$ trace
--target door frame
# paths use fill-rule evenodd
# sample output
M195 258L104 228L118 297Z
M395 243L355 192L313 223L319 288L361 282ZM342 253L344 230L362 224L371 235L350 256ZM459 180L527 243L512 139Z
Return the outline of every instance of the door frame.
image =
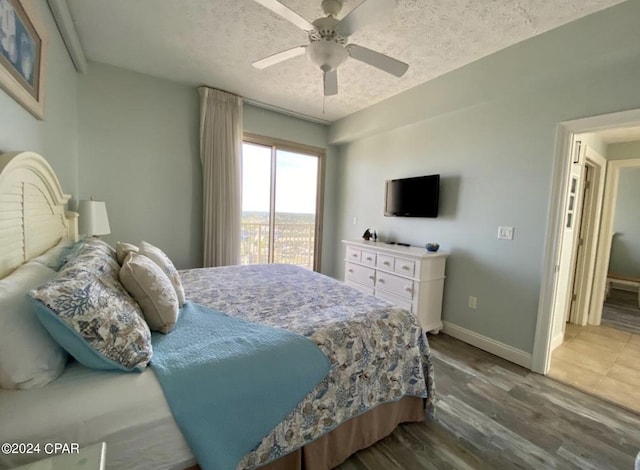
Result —
M556 132L555 156L549 205L545 247L544 249L538 311L532 358L532 370L545 375L549 369L552 327L554 315L553 308L554 294L556 282L556 267L558 262L560 248L559 243L564 220L564 197L567 187L569 166L567 162L571 157L571 147L575 134L591 132L616 127L640 125L640 109L590 117L559 123Z
M602 306L605 300L606 284L611 251L613 231L613 226L615 219L615 209L617 200L620 175L622 169L629 168L636 168L640 167L640 159L627 159L623 160L612 160L608 162L607 177L604 200L601 230L601 234L598 245L598 250L596 261L594 280L594 288L592 305L589 314L589 323L595 325L600 325L602 314Z
M324 202L325 157L326 158L325 149L281 139L263 136L258 134L243 132L243 142L270 147L287 151L310 155L318 158L318 166L316 192L316 221L314 235L314 257L313 270L319 272L321 269ZM273 180L271 186L271 192L275 191L275 185ZM275 173L272 168L271 173L272 179L275 179ZM272 206L270 210L272 214L276 212ZM272 222L270 219L270 230L274 227L271 227ZM270 200L274 201L273 193ZM271 252L273 247L269 247Z

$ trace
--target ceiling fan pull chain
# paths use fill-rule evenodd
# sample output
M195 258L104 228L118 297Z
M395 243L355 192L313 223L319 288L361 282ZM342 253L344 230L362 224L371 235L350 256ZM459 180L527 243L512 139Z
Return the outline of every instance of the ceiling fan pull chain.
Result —
M324 116L325 112L325 107L326 97L323 93L323 97L322 100L323 98L322 109L322 113Z

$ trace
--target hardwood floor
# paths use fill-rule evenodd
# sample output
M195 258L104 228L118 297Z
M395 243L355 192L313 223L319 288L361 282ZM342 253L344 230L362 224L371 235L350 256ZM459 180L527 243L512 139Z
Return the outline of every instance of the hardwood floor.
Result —
M609 295L604 303L601 324L633 333L640 334L640 307L638 304L638 292L628 291L612 288Z
M640 416L542 376L440 333L429 337L435 371L436 395L436 416L423 422L402 425L392 434L375 445L356 454L340 466L340 470L445 469L617 469L633 469L635 456L640 450Z

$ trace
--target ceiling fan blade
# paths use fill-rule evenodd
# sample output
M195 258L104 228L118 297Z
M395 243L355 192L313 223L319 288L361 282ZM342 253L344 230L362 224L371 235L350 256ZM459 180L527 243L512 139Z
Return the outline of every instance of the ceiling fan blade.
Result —
M323 73L324 91L324 96L330 96L338 94L337 70L338 69L332 71Z
M316 28L311 23L277 0L254 0L255 2L260 4L297 26L304 31L311 31Z
M395 76L400 77L408 70L409 65L405 63L380 53L364 47L353 44L346 46L346 47L351 57L355 59L380 69Z
M276 64L297 56L304 54L307 46L303 45L282 51L267 57L254 62L252 64L255 68L262 69Z
M365 0L352 10L342 19L338 25L338 29L343 35L348 36L352 34L366 24L371 23L383 17L391 12L396 7L396 0Z

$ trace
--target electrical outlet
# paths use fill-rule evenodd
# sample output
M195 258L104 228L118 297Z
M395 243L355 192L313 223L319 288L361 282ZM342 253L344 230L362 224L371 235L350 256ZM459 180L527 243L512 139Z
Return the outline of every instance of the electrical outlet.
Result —
M499 226L498 229L498 239L513 240L513 238L514 228L512 227L503 226Z
M473 296L469 296L468 303L468 307L471 309L476 309L477 307L477 297Z

